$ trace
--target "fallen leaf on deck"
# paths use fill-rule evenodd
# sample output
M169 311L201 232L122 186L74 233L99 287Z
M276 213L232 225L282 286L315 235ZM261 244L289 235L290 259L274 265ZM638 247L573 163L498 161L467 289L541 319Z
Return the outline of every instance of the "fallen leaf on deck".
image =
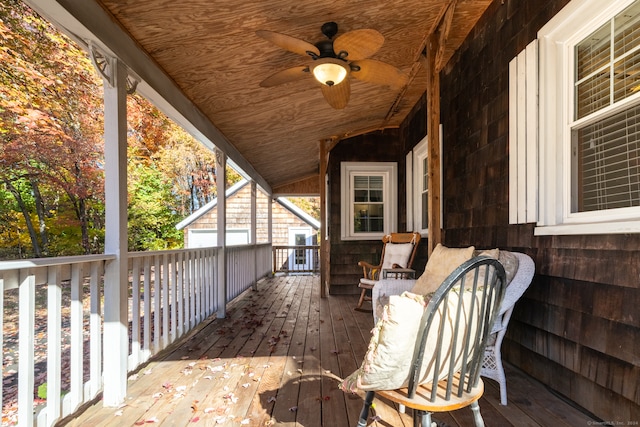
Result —
M295 412L299 409L298 408L297 406L292 406L294 407L290 407L289 410L289 411L294 412Z

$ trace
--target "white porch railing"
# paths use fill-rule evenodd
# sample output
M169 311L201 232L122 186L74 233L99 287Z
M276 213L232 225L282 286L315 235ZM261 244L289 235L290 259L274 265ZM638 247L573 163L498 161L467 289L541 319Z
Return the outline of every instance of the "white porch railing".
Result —
M319 245L300 245L296 246L273 246L273 271L285 273L319 273L320 269L319 256Z
M261 244L253 246L240 245L227 247L227 303L235 298L246 289L255 284L258 279L272 273L270 260L271 256L271 244Z
M2 425L49 426L75 411L82 404L96 397L103 387L103 360L108 355L108 346L103 344L104 308L104 267L116 257L108 255L85 256L0 262L0 301L3 311L0 321L0 345L3 351L3 380L0 385L3 420L12 420ZM219 309L217 268L219 248L200 248L168 251L128 253L128 306L129 338L128 371L132 371L188 332ZM231 300L270 272L271 245L227 247L227 301Z

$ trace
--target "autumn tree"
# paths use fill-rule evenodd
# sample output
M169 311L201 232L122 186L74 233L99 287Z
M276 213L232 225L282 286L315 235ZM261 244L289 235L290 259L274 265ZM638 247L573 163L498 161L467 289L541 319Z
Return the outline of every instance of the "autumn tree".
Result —
M31 240L34 256L47 255L49 240L47 223L50 216L52 203L62 195L69 200L81 231L81 247L83 253L90 253L89 218L93 205L102 203L103 174L99 165L102 155L100 140L102 125L100 98L101 85L86 54L67 38L21 3L14 0L0 3L0 36L3 42L0 51L0 180L15 199L23 217ZM34 203L27 203L23 194L31 194ZM20 191L20 186L29 185L29 192ZM37 227L33 224L32 215L37 218Z

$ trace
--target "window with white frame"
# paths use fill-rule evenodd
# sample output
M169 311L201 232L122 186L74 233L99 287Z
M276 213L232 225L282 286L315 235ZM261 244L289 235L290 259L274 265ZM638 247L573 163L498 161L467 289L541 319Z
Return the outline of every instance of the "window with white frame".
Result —
M370 163L348 162L341 162L341 194L342 198L341 209L341 235L343 240L376 239L380 238L396 229L397 207L397 165L393 162L374 162Z
M538 188L537 194L527 194L526 198L539 197L537 234L571 234L640 232L640 0L626 0L611 2L596 0L574 0L539 31L539 118L540 122Z
M428 204L429 197L428 176L429 171L428 164L428 138L426 135L413 149L407 156L407 193L413 196L407 198L407 228L414 231L420 232L422 236L427 236L429 215ZM439 127L439 135L440 151L442 154L442 124ZM442 192L442 179L440 179L440 195ZM440 156L440 170L442 170L442 156ZM442 218L443 213L441 204L440 209L440 217Z

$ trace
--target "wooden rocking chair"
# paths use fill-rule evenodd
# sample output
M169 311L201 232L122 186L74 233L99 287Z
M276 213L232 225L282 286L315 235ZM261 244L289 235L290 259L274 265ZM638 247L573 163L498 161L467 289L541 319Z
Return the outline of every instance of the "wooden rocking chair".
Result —
M400 269L410 269L412 265L421 236L418 232L410 232L406 233L392 233L384 236L382 240L383 246L380 262L378 265L373 265L365 261L359 261L357 265L363 268L363 278L360 279L358 286L361 290L360 297L356 309L361 310L362 305L365 300L372 300L367 295L381 277L383 270Z
M382 397L414 410L414 426L431 426L431 412L446 412L470 406L472 410L476 427L484 426L478 403L484 389L480 373L486 344L503 298L506 280L504 268L497 260L482 256L474 258L461 265L446 279L431 298L422 317L408 376L408 387L394 390L367 391L365 401L357 426L362 427L368 425L368 413L376 393Z

